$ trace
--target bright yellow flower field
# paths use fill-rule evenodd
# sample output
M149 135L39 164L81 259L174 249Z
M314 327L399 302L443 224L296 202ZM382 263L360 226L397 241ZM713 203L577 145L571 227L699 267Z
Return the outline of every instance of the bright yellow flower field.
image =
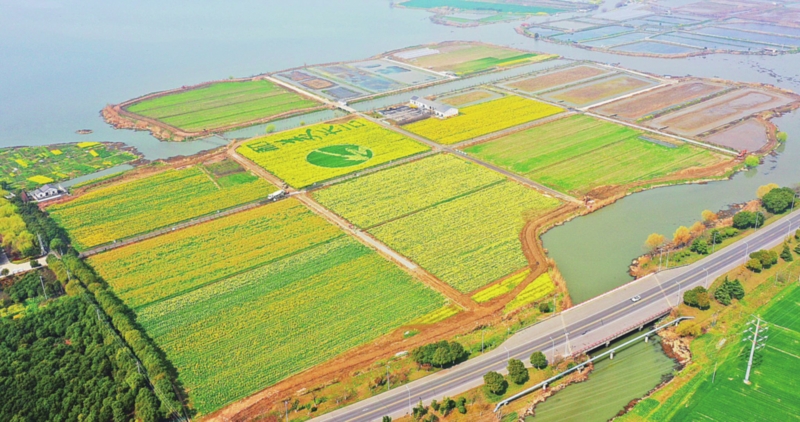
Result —
M169 170L141 179L100 188L68 202L51 206L48 210L55 220L70 233L75 249L82 250L163 227L266 197L277 189L261 178L248 179L243 183L225 187L218 187L207 174L196 167L180 170Z
M249 141L237 148L237 152L246 157L295 188L299 188L405 157L427 151L429 147L365 119L357 118L346 122L334 124L323 123L266 136Z
M108 281L120 298L133 308L142 306L264 264L312 246L329 241L343 234L338 229L313 213L295 199L286 199L273 204L263 206L116 249L91 257L89 261L103 278Z
M562 112L561 108L540 102L516 96L508 96L494 100L462 108L458 116L442 120L435 117L405 125L404 129L439 143L444 144L453 144L509 128Z

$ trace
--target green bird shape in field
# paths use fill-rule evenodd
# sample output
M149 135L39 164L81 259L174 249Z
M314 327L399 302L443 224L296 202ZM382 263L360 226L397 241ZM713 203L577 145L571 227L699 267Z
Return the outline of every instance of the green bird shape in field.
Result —
M341 153L334 152L330 151L318 150L318 152L327 155L339 157L345 160L350 161L368 161L371 157L371 151L368 149L363 147L351 148L353 147L344 148L345 152Z

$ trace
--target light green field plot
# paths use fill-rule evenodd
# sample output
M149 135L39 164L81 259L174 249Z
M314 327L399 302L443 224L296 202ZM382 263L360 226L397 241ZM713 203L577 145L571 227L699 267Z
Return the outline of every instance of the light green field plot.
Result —
M574 115L485 143L468 147L464 151L514 172L525 176L558 190L575 195L582 195L597 187L611 185L619 185L658 178L689 168L706 166L722 161L722 157L707 150L685 144L668 146L642 139L642 131L581 115Z
M239 125L256 120L266 119L275 116L316 107L320 104L266 80L251 80L240 82L222 82L138 102L125 108L130 112L155 119L188 132L195 132Z
M98 188L71 201L49 207L48 211L57 222L68 231L76 248L82 250L149 231L267 197L277 189L267 182L246 172L236 164L239 170L219 175L200 166L179 170L169 170L140 179Z
M764 348L756 352L750 380L753 385L748 385L743 382L751 344L737 334L720 350L715 376L712 364L659 405L658 400L650 399L634 408L631 416L626 420L649 420L653 421L674 420L741 421L800 421L800 402L797 395L800 390L800 353L800 332L796 331L798 320L797 314L800 298L800 289L795 283L790 293L768 307L762 314L770 327ZM713 349L714 344L705 346Z

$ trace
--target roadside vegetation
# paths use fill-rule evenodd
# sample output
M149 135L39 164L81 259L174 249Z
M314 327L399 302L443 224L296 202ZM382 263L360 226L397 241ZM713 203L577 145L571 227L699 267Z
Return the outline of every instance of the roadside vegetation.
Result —
M644 247L650 251L636 260L631 270L634 275L641 276L658 270L688 265L701 259L717 250L723 248L776 221L792 210L793 200L797 201L794 206L800 205L800 199L792 199L798 192L789 188L781 188L775 184L760 186L757 193L759 200L752 201L739 211L715 213L707 209L701 213L702 220L695 223L690 227L682 226L677 228L671 239L658 233L649 234ZM766 261L755 260L747 264L753 267L768 265Z

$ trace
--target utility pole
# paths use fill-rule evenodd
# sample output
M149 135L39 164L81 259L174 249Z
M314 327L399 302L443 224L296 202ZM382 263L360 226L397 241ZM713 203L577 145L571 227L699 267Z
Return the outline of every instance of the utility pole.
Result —
M289 399L285 399L284 401L285 409L285 418L286 422L288 422L289 421L288 416L288 405Z
M550 337L552 345L552 349L551 353L552 357L551 358L551 364L554 360L555 362L555 349L554 340L551 335Z
M481 334L481 354L485 353L484 352L484 333L485 329L483 328L482 327Z
M391 387L390 386L390 366L387 362L387 377L386 375L387 383L387 391L389 391Z
M48 299L45 288L41 274L39 274L39 276L41 284L43 291L45 297L47 301Z
M704 269L706 273L705 284L706 289L708 289L710 287L709 282L709 273L707 268L702 268Z
M752 335L752 342L750 354L745 376L744 383L750 385L751 383L749 380L754 354L757 348L760 349L764 347L764 343L769 336L760 337L763 331L767 331L768 327L764 325L762 326L760 318L756 316L756 325L755 330ZM743 339L746 340L750 340L749 336L748 338ZM752 324L752 320L748 325Z
M40 233L37 232L37 236L40 244L41 254L43 257L46 253L45 246L41 236Z
M713 232L712 247L712 254L713 254L715 250L716 242L715 240L717 232L715 231Z

